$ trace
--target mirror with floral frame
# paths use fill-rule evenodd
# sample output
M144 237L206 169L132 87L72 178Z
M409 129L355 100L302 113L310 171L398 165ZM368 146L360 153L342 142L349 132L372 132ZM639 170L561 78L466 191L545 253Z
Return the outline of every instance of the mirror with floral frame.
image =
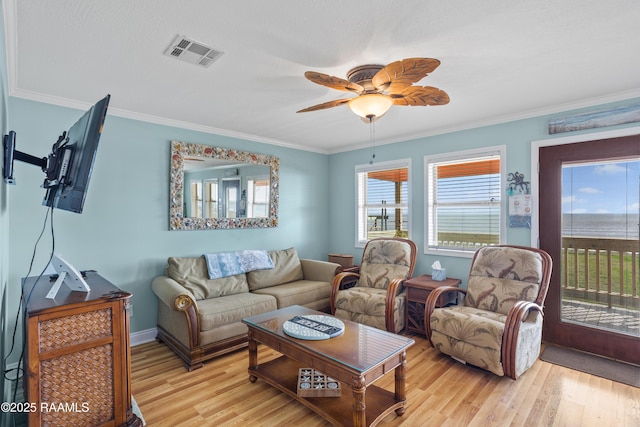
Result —
M170 198L170 230L198 230L277 227L278 222L279 178L279 159L273 156L231 149L177 141L171 141ZM246 207L246 183L252 181L240 171L251 169L253 176L260 176L260 181L254 179L254 182L264 182L264 187L260 193L266 198L266 205L262 211L256 210L255 216L251 217L252 209L232 211L222 209L223 203L211 210L205 209L198 210L190 209L189 195L191 191L189 182L185 183L185 176L190 164L206 164L212 169L217 169L221 177L213 180L222 183L235 183L238 195L242 194L242 200L238 199L238 207ZM212 201L219 203L217 194Z

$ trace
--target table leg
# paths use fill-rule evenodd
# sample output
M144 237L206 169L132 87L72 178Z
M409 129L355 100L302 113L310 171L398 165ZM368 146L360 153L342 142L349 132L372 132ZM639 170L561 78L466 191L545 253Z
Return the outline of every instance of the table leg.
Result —
M248 335L248 342L249 364L249 371L257 369L258 365L257 345L257 341L253 337L253 331L249 328ZM249 377L250 382L254 383L257 381L257 377L251 374Z
M366 415L365 411L366 407L365 400L365 395L366 387L364 377L352 377L352 392L354 400L353 407L353 427L362 427L366 426Z
M403 351L400 356L401 362L395 369L395 400L401 402L406 402L406 352ZM406 409L405 405L400 408L396 409L395 413L399 416L404 415Z

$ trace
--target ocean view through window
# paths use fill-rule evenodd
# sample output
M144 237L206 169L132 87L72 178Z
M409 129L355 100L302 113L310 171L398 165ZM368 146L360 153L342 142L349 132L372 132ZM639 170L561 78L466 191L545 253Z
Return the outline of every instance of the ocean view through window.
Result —
M409 174L410 170L410 159L356 166L356 246L363 246L370 239L380 237L402 237L409 238L410 208Z
M481 150L476 150L425 157L425 186L427 194L425 202L425 251L445 251L471 254L483 246L504 243L504 200L502 188L504 173L502 161L504 147L494 147Z
M640 217L638 213L629 213L625 214L615 213L602 213L590 214L586 213L570 214L564 213L562 221L562 230L563 236L580 237L596 237L626 239L638 239L640 235L639 231Z
M605 330L614 330L618 333L640 336L639 322L640 318L640 271L638 267L640 250L640 159L634 158L563 164L562 171L562 291L563 321L587 325ZM609 322L602 319L614 319ZM597 318L597 322L590 320Z
M605 162L564 165L562 175L563 184L562 197L562 236L585 237L601 237L627 239L638 239L640 226L640 205L639 201L640 187L640 160L625 160Z

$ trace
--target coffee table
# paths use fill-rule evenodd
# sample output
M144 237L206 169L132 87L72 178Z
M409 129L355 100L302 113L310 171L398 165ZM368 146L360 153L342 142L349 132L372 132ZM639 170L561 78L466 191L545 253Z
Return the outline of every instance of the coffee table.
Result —
M404 414L406 407L405 377L406 369L406 349L415 343L413 339L353 322L344 320L345 334L325 340L307 340L291 337L282 330L284 322L296 316L326 314L299 306L291 306L282 309L246 318L242 321L248 326L249 366L248 370L250 381L254 382L260 378L298 401L335 425L374 426L394 410L398 416ZM345 393L340 397L302 397L297 395L297 380L299 368L313 368L343 383L353 393ZM266 345L281 353L281 357L258 365L257 343ZM395 371L395 393L371 384L391 370Z

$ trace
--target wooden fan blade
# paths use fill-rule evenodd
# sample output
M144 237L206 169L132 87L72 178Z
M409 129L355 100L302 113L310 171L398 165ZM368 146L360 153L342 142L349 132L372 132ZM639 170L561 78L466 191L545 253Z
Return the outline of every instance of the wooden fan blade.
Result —
M377 73L372 79L372 84L380 90L387 90L391 84L395 83L405 85L410 85L419 81L426 76L440 65L440 61L432 58L407 58L387 65Z
M394 105L409 106L429 106L444 105L449 103L450 99L447 93L437 88L427 86L423 87L415 86L410 86L405 88L402 92L390 94L388 95L394 100Z
M350 101L351 98L347 99L343 99L331 101L320 104L315 105L298 111L296 112L298 113L314 111L330 108L344 104Z
M357 93L359 94L364 91L364 88L360 85L356 83L337 77L321 73L310 71L305 72L305 77L311 81L317 84L329 87L335 89L344 91Z

